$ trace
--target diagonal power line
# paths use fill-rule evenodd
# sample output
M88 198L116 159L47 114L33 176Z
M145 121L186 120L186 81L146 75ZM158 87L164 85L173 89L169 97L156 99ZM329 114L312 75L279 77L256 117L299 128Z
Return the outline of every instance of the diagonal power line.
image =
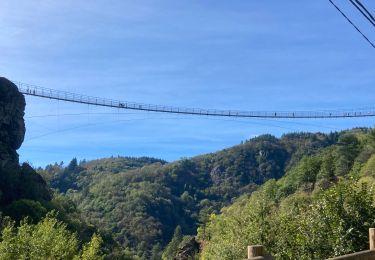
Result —
M367 14L372 20L373 21L375 22L375 18L374 17L371 13L359 0L355 0L355 1Z
M374 48L375 48L375 44L371 42L365 34L363 33L362 32L341 10L332 0L329 0L329 1L341 14L353 27L357 30L370 45Z
M354 2L354 0L349 0L352 4L369 22L375 27L375 21L371 18L373 18L372 16L364 7L362 4L357 4L359 3L361 3L357 0ZM363 6L364 10L362 8ZM364 11L365 9L366 11Z

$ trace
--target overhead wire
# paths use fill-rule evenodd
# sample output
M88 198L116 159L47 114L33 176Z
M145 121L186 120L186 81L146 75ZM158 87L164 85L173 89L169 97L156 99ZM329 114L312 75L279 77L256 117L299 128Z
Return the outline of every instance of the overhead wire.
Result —
M169 117L155 118L145 117L143 118L137 118L118 120L113 120L104 122L100 122L87 124L61 129L55 131L51 131L43 134L34 136L26 139L25 142L31 141L37 139L43 138L43 137L69 131L78 129L88 127L99 125L104 125L116 123L134 121L153 120L157 120L161 119L165 120L184 119L197 119L193 117ZM217 118L207 118L208 120L225 121L230 121L244 123L251 123L259 125L264 125L264 126L280 128L288 130L296 131L298 129L272 124L267 124L256 122L250 122L246 120L231 119Z
M291 125L296 125L311 126L319 128L325 128L334 131L338 128L321 124L315 124L304 122L298 122L290 120L289 121L277 119L253 118L248 118L244 119L234 118L207 117L205 120L233 122L236 122L249 124L260 125L294 131L299 131L300 128L288 127L284 125L276 124L274 123L281 123ZM128 121L151 120L194 120L198 118L194 117L189 117L185 115L181 115L177 117L163 117L155 113L148 113L148 115L158 115L155 117L151 117L137 118L121 120L113 120L108 122L92 123L88 123L84 125L77 126L49 132L48 133L29 138L27 139L30 140L37 139L46 136L57 133L73 130L80 128L94 126L99 124L101 125L111 123L123 122ZM69 113L63 114L59 113L57 114L36 115L25 117L28 118L40 118L58 116L79 116L88 114L86 113ZM117 119L121 115L140 115L143 113L137 112L139 113L126 112L120 113L106 112L96 113L90 112L91 115L117 115ZM260 123L262 122L271 122L274 124Z
M306 125L313 126L321 128L321 127L333 130L336 130L336 128L329 126L325 126L316 124L312 124L303 122L285 121L273 119L266 119L252 118L244 120L245 119L231 118L208 118L208 117L204 120L234 122L259 125L278 128L295 131L298 131L298 129L290 127L286 127L278 124L270 124L258 122L261 121L272 122L277 123L277 122L293 124ZM92 126L101 125L111 124L116 123L133 121L154 120L177 120L175 119L184 120L195 120L197 117L186 117L177 116L173 117L151 117L135 118L119 120L113 120L105 122L91 123L63 129L32 137L28 138L28 140L38 139L39 138L53 134ZM101 115L107 113L97 113ZM113 114L112 112L107 114ZM121 114L126 114L125 112Z
M251 122L251 119L260 121L279 122L286 124L299 125L310 126L328 129L333 130L337 128L324 124L319 124L303 122L299 122L294 120L283 120L279 119L261 118L242 118L243 122ZM25 117L26 119L43 118L61 116L80 116L88 114L86 113L68 113L64 114L43 114L27 116ZM125 115L140 115L145 112L121 112L123 113L118 112L114 113L115 112L106 112L96 113L90 112L90 115L101 115L105 116L110 115L118 115L116 116ZM240 121L240 118L231 118L214 117L206 119L215 119L221 121ZM197 117L189 117L189 118L185 115L180 115L180 117L173 117L173 119L193 119L197 119ZM157 113L148 112L147 114L152 115L157 115ZM354 118L349 118L352 119Z
M318 124L314 124L303 122L296 122L292 120L287 120L259 118L233 118L211 117L206 116L204 120L222 121L244 123L248 124L261 125L269 127L278 128L294 131L300 131L300 128L288 127L284 125L276 124L274 123L279 123L295 125L305 125L317 127L322 128L326 128L334 131L338 129L337 128L330 126ZM30 141L37 139L47 136L76 129L94 126L97 125L101 125L132 121L153 120L195 120L198 118L193 116L181 115L172 117L168 117L162 116L156 112L152 113L147 113L148 117L136 118L129 118L120 120L118 119L105 122L101 121L94 123L89 123L82 125L66 128L48 132L47 133L31 137L25 140ZM59 111L58 114L54 114L36 115L27 116L26 119L40 118L58 116L59 118L62 116L76 116L85 115L88 113L68 113L64 114ZM88 112L92 115L101 115L105 116L110 115L139 115L144 115L144 112L125 112L121 113L105 112L98 113Z
M375 18L374 17L371 13L359 0L355 0L355 1L367 14L370 18L371 20L375 22Z
M375 27L375 23L368 14L369 13L365 13L364 10L360 9L362 8L360 7L364 5L360 5L356 2L358 1L349 0L352 4L366 19Z
M333 130L335 129L334 127L320 124L315 124L304 122L289 121L277 119L273 119L253 118L243 118L242 121L238 118L221 118L219 117L215 118L209 117L211 118L206 118L206 120L229 121L244 122L252 123L252 120L261 121L278 122L286 124L297 125L312 126L316 127L329 129ZM55 114L37 115L24 117L27 119L41 118L61 116L77 116L86 115L86 113L69 113L65 114ZM140 113L112 113L108 112L110 113L90 113L90 115L105 115L103 116L112 115L140 115ZM197 117L187 117L183 115L179 115L181 116L171 118L159 117L157 118L164 119L177 119L175 120L182 119L197 119ZM147 113L150 114L151 112Z
M41 118L53 117L66 116L78 116L90 114L91 115L117 115L118 113L109 112L97 113L87 112L83 112L85 113L74 113L56 114L43 114L27 116L25 117L26 119ZM121 113L119 114L130 115L134 115L139 114L141 113L124 112L126 113Z
M356 29L369 44L374 48L375 48L375 44L358 28L348 17L332 0L328 0L336 9L352 26Z

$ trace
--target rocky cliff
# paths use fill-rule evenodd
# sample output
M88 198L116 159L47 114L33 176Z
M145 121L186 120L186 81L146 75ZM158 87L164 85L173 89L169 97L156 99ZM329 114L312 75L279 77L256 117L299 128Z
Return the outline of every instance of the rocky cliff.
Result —
M21 199L29 199L41 201L46 200L50 200L50 193L44 180L26 163L20 166L17 151L20 147L24 139L25 133L24 113L26 104L24 96L19 92L15 84L5 78L0 77L0 207Z
M24 139L25 131L25 124L23 119L25 107L25 100L24 96L20 93L15 85L10 81L5 78L0 77L0 166L4 166L8 162L18 162L18 155L16 151L21 145Z

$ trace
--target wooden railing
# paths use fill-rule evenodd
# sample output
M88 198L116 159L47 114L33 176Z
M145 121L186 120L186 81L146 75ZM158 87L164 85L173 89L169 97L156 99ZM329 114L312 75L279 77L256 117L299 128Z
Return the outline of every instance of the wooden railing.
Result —
M350 254L332 258L327 259L330 260L375 260L375 228L370 228L369 231L369 250L368 250L357 252ZM261 245L255 245L251 246L248 246L248 258L245 260L270 260L274 259L271 255L267 254L265 248Z
M357 252L350 254L332 258L329 258L329 260L374 260L375 258L375 228L370 228L369 231L369 250L368 250Z

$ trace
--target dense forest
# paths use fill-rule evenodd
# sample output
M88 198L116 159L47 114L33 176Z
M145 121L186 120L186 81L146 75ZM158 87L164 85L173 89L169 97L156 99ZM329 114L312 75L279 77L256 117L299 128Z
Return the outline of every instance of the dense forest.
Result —
M293 133L277 138L270 135L259 136L234 147L214 153L170 163L151 158L139 158L115 157L87 162L74 159L65 167L60 164L49 165L44 169L37 170L53 188L75 203L83 218L92 224L99 227L102 233L111 234L114 240L123 246L126 257L145 259L160 259L174 233L181 234L181 241L189 242L196 233L198 227L205 225L212 213L218 214L221 208L230 204L243 194L250 194L268 180L281 178L286 171L294 168L302 158L315 155L325 148L337 143L340 134L336 133L327 134ZM164 252L163 258L172 260L180 244L172 250L170 245Z
M375 168L375 130L359 128L342 132L326 134L318 133L294 133L284 135L280 138L264 135L246 141L239 145L217 152L171 163L151 158L116 157L86 162L73 159L67 167L58 164L50 165L38 171L53 188L75 203L83 218L93 225L98 226L103 234L111 234L113 238L123 249L123 255L131 259L173 259L184 246L196 240L200 242L193 251L198 257L198 249L202 259L240 259L244 257L246 245L263 243L275 257L282 259L320 259L367 248L367 228L375 224L372 185Z

